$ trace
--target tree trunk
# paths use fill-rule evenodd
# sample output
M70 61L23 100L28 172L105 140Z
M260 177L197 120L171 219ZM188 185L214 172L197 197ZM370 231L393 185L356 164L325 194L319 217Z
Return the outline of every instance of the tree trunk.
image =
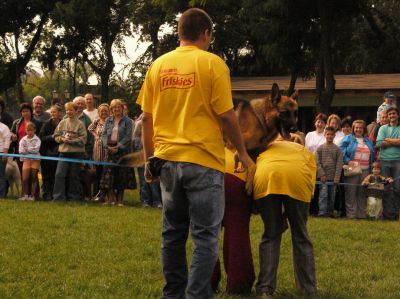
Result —
M327 114L329 114L331 110L331 106L335 93L335 82L333 71L331 47L332 39L332 25L333 19L331 13L333 9L333 0L318 0L318 10L321 24L320 47L319 62L317 67L316 84L316 100L315 100L317 112L321 112Z
M23 71L23 67L20 65L22 64L21 57L19 49L19 32L17 29L14 33L15 43L16 58L15 63L15 81L16 85L15 85L17 100L20 104L21 103L25 101L24 96L22 83L21 79L21 75Z
M297 69L292 69L291 74L290 80L290 84L288 90L288 96L291 96L295 90L295 87L298 76L298 72Z

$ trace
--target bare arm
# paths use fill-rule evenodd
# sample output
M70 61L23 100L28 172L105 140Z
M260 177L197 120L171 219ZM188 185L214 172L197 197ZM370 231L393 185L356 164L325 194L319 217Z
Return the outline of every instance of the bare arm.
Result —
M394 146L400 146L400 138L385 138L383 142L383 143L387 143L387 146L385 147Z
M143 114L142 123L142 139L144 154L145 161L147 161L149 157L153 156L154 152L154 147L153 138L154 134L153 123L153 119L152 114L144 112Z

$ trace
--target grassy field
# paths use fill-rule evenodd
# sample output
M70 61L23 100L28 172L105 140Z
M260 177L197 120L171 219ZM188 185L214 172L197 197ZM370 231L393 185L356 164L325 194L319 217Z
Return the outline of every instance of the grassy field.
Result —
M160 245L161 211L157 209L145 209L140 207L136 192L131 192L125 207L112 207L95 204L66 204L39 202L22 202L11 200L0 200L0 298L160 298L163 281L160 263ZM377 222L311 218L309 222L309 230L314 243L316 257L319 298L400 298L400 226L398 222ZM278 278L277 298L299 298L294 286L290 234L286 233L283 240ZM253 253L258 273L258 245L262 232L262 224L259 217L253 216L251 224ZM216 298L239 298L222 293ZM221 289L226 285L223 279ZM248 298L256 298L255 293Z

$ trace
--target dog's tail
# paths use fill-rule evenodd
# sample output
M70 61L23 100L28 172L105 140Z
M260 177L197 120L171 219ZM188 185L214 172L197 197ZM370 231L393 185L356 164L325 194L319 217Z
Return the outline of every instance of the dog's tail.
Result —
M136 167L143 166L145 162L144 159L144 154L143 150L138 150L140 151L133 152L123 156L119 159L118 164L125 166L132 167Z

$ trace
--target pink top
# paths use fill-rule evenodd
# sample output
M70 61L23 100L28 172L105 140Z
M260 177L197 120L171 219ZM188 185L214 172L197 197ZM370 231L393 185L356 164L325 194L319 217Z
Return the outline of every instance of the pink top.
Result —
M353 161L358 162L361 168L364 169L369 169L369 167L370 151L368 147L364 142L362 138L357 138L358 144Z

